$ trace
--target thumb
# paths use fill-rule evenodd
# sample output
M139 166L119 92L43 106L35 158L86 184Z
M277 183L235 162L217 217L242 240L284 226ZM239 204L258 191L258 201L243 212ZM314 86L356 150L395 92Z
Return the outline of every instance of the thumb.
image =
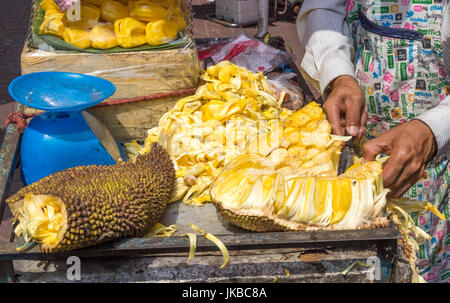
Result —
M363 104L360 102L356 102L352 101L354 102L346 102L346 129L348 134L354 137L358 136L360 130L362 115Z

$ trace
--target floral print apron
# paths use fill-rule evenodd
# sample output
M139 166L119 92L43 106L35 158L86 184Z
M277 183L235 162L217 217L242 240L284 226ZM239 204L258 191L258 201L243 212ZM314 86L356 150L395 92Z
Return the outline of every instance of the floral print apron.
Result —
M369 116L363 143L400 124L413 119L420 114L438 105L446 96L446 89L449 85L448 77L442 55L441 30L443 1L428 0L348 0L346 5L347 19L354 38L356 54L355 61L357 78L365 95ZM418 262L419 273L429 282L450 282L450 220L444 221L430 213L415 218L417 224L433 237L430 241L426 240L419 241ZM416 200L426 200L433 204L448 218L450 217L449 202L450 169L449 161L445 155L439 155L426 167L426 176L418 181L404 196Z

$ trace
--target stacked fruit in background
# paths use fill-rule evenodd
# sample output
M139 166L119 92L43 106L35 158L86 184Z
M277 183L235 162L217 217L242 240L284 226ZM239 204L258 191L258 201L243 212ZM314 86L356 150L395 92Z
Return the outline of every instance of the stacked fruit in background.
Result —
M108 49L118 46L125 48L132 48L147 44L153 46L165 44L177 39L178 33L186 27L185 15L179 4L179 0L85 0L81 0L80 20L72 21L60 9L53 0L43 0L40 5L45 13L44 20L39 29L39 34L49 34L61 38L66 42L81 49L93 48L100 49Z

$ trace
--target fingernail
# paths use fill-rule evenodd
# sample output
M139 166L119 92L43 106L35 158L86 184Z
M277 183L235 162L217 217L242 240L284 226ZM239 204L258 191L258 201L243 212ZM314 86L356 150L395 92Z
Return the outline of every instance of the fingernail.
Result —
M353 136L357 136L359 132L359 128L355 126L349 126L351 127L347 127L347 131L349 135Z

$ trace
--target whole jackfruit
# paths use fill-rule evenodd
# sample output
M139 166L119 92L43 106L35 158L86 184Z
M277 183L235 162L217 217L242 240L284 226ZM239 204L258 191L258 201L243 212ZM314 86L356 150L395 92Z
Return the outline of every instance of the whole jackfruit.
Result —
M157 20L159 21L149 22L146 27L146 33L147 43L150 45L159 45L167 43L172 41L177 38L178 29L178 25L172 21L166 20Z
M114 32L113 26L109 24L99 24L92 29L89 34L91 42L92 42L92 47L99 49L109 49L117 46L118 45Z
M168 203L175 181L175 172L172 161L164 149L157 143L153 143L148 154L137 157L136 162L129 162L108 166L82 166L68 169L49 176L21 189L7 200L9 206L18 222L15 232L17 236L23 236L26 242L36 242L40 244L42 251L47 252L70 250L86 247L125 237L143 236L158 222Z
M133 18L128 17L123 19L116 20L114 24L114 32L116 36L117 41L119 45L125 48L130 48L139 46L144 44L147 42L146 35L146 25L143 23Z
M145 0L140 1L134 1L131 5L132 9L129 16L137 19L141 21L150 22L161 20L166 18L167 12L165 8L153 2Z
M128 17L129 14L127 6L126 6L121 3L117 1L108 0L104 0L100 8L101 12L102 19L108 22L114 23L116 20L121 19Z
M90 38L90 35L88 31L84 29L66 27L63 35L64 41L81 49L86 49L91 47L92 45Z

